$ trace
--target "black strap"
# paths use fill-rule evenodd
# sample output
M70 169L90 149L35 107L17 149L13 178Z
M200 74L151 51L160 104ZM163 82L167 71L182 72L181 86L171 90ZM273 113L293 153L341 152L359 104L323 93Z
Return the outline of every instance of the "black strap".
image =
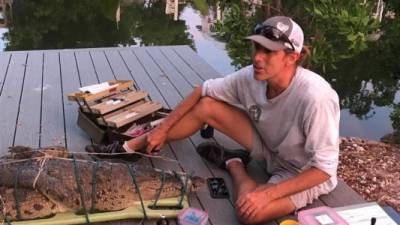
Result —
M153 203L152 207L156 207L156 205L161 195L162 190L165 183L165 172L166 171L162 170L161 175L161 181L160 188L157 193L156 196L154 204Z
M99 162L100 161L96 160L94 166L93 164L92 175L92 194L91 198L92 200L91 206L90 213L94 213L96 209L95 208L96 200L95 202L96 196L96 192L97 178L96 176L97 170L99 166Z
M74 155L72 155L73 162L74 168L75 177L78 189L80 195L81 203L83 207L84 212L85 214L86 224L90 224L89 216L85 205L84 199L83 192L81 184L82 183L77 166L76 160Z
M17 191L18 193L19 183L20 167L18 166L16 174L16 177L14 183L14 192L13 192L15 204L16 210L16 216L18 220L21 220L20 204L19 200L18 196L19 198Z
M136 189L139 196L140 201L144 216L146 220L148 219L145 208L141 195L139 186L138 186L135 175L135 171L127 162L126 165L128 168L129 173L131 176Z

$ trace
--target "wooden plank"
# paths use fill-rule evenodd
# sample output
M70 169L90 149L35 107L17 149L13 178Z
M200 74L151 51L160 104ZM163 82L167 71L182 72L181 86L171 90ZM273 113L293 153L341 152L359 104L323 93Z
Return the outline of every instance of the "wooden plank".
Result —
M294 220L298 221L297 214L298 213L292 213L292 214L278 218L276 221L278 224L285 220L289 220L287 219ZM309 209L317 207L325 206L325 205L321 200L317 199L318 200L314 200L314 202L312 204L308 205L300 210L300 211L302 210Z
M160 47L160 49L163 55L174 67L191 85L193 87L200 86L203 82L203 81L200 77L188 64L184 62L182 58L180 58L177 54L171 47L163 46L164 47Z
M193 87L182 75L179 71L177 71L173 64L170 63L165 56L161 53L160 49L155 47L150 47L152 48L147 48L147 52L153 60L158 66L161 70L162 74L161 76L166 77L171 84L172 84L175 89L179 89L179 92L183 94L185 96L191 93L193 89Z
M7 72L8 70L11 57L11 54L8 52L4 52L0 54L0 96L1 98L3 88L4 86L5 81Z
M223 199L216 200L211 198L208 190L200 190L197 194L201 203L208 211L210 218L212 224L239 224L236 218L232 204L229 200ZM193 145L188 139L172 142L171 143L174 152L186 173L187 172L195 171L196 174L204 178L212 177L212 175L203 162L199 155L197 154ZM142 65L144 65L152 80L156 80L155 85L159 88L166 100L166 101L171 108L175 107L178 102L182 100L182 96L178 93L170 83L163 83L165 82L169 82L161 77L162 71L156 66L154 62L146 52L144 48L137 48L139 49L134 49L134 51ZM160 83L159 80L163 80Z
M164 73L160 70L151 58L147 53L145 48L134 48L136 49L132 49L132 50L139 60L143 67L149 75L150 80L154 83L156 87L162 94L163 98L167 100L167 98L170 102L167 101L170 107L174 107L180 102L179 100L180 96L179 95L175 90L173 85L169 82L168 77L166 77Z
M146 91L142 91L138 90L140 91L131 91L115 95L110 99L111 98L104 99L101 103L93 105L90 108L94 113L102 115L115 110L133 103L145 98L149 95Z
M103 51L91 51L90 54L92 58L94 67L100 81L101 82L116 79L110 67L106 57Z
M112 50L106 50L104 51L111 70L116 78L116 79L121 80L132 80L133 78L127 66L123 60L120 54L118 49L114 49Z
M74 61L76 60L76 64L75 69L77 66L78 70L77 72L79 75L79 79L81 87L82 86L86 86L98 83L100 82L93 65L92 59L88 51L74 51L76 52L71 52L75 55L76 59L74 59ZM72 53L68 51L67 55L71 54ZM76 89L72 91L76 91L79 89ZM108 80L102 80L104 82Z
M66 146L70 151L75 152L84 152L84 145L90 144L90 140L86 133L78 127L76 123L78 116L78 109L77 104L68 101L66 97L69 93L76 91L81 85L79 78L78 70L77 66L74 52L66 51L60 51L60 57L61 77L64 113L65 117L64 119L66 138ZM82 76L86 82L91 82L84 76L90 74L86 74Z
M6 153L8 147L13 145L15 134L15 132L21 94L23 87L23 83L25 72L27 56L27 52L16 52L12 54L3 89L2 94L0 98L0 105L3 107L0 107L0 123L2 127L0 130L0 156Z
M35 148L39 147L39 135L41 131L40 127L42 95L42 82L43 52L32 52L28 54L27 63L24 82L23 90L21 98L20 107L17 124L15 138L15 145L23 145L30 146Z
M61 85L60 62L60 54L57 52L49 52L45 51L44 54L43 82L42 93L42 109L41 128L40 146L47 146L58 145L65 146L65 133L63 103L62 89Z
M337 187L329 194L320 197L321 201L325 204L331 207L338 207L355 204L361 203L365 203L366 201L352 189L343 181L339 179Z
M212 79L214 78L221 77L221 75L214 69L208 64L199 56L188 46L174 46L173 48L175 52L179 55L179 57L187 63L189 67L190 67L204 80Z
M137 102L120 110L113 112L110 113L105 116L104 118L107 118L115 116L119 114L124 111L132 109L140 105L145 103L147 101L143 100L141 100ZM106 121L105 123L102 117L98 117L97 119L97 123L101 125L107 125Z
M162 104L157 102L146 102L144 103L132 108L130 107L126 107L120 110L118 110L118 114L110 117L109 118L106 114L105 119L105 120L109 126L115 127L118 128L123 126L129 123L139 119L148 115L162 108ZM102 119L98 120L102 122Z
M114 80L109 80L111 81L107 81L107 82L109 86L108 87L104 89L99 89L101 90L100 92L88 93L80 91L73 92L69 94L68 95L68 100L73 101L78 101L76 100L91 102L111 95L116 94L124 90L131 88L133 85L133 81L129 80L120 80L122 81ZM92 84L88 86L95 85L96 84Z
M119 51L120 54L124 63L132 76L139 89L148 91L150 93L151 99L155 100L162 103L163 103L164 106L165 100L163 96L162 96L157 88L153 83L153 82L147 73L143 66L138 60L137 56L133 54L132 50L133 49L129 48L128 49L124 49ZM119 64L115 65L111 64L113 68L119 65ZM110 63L114 63L114 61L110 61Z

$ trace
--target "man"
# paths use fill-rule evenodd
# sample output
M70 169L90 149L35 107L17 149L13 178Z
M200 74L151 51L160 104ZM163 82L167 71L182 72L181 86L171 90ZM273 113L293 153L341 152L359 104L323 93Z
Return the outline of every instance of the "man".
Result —
M279 16L270 18L255 28L254 35L247 37L254 45L253 64L226 77L206 81L181 102L178 106L161 124L148 134L124 143L123 147L117 145L103 146L88 146L87 151L107 152L124 151L132 152L136 149L146 148L148 154L161 148L166 141L186 138L208 124L232 138L245 147L247 151L242 150L234 151L225 149L221 146L208 143L198 146L197 151L206 159L229 171L233 179L236 197L235 207L239 218L243 223L250 224L270 220L290 213L310 203L319 196L330 192L337 184L336 172L338 163L339 141L338 129L340 112L337 94L322 77L298 65L301 58L304 37L302 29L291 18ZM265 161L267 171L271 176L266 184L257 184L247 173L245 167L249 160L249 156L261 155Z

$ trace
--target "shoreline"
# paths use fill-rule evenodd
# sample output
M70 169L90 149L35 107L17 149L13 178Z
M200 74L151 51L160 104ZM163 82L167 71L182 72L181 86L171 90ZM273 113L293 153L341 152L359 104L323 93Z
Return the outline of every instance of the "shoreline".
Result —
M338 177L346 182L349 186L363 197L367 201L376 201L380 206L388 205L392 207L398 212L400 212L400 150L399 145L387 143L379 141L375 141L354 137L340 137L340 144L339 160L338 173Z

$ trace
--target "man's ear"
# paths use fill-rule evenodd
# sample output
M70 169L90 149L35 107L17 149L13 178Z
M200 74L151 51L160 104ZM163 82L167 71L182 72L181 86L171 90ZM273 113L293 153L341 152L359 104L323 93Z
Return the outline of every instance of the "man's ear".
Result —
M291 53L286 53L286 65L289 65L287 66L292 65L297 63L297 62L300 58L300 54L296 52L289 52Z

